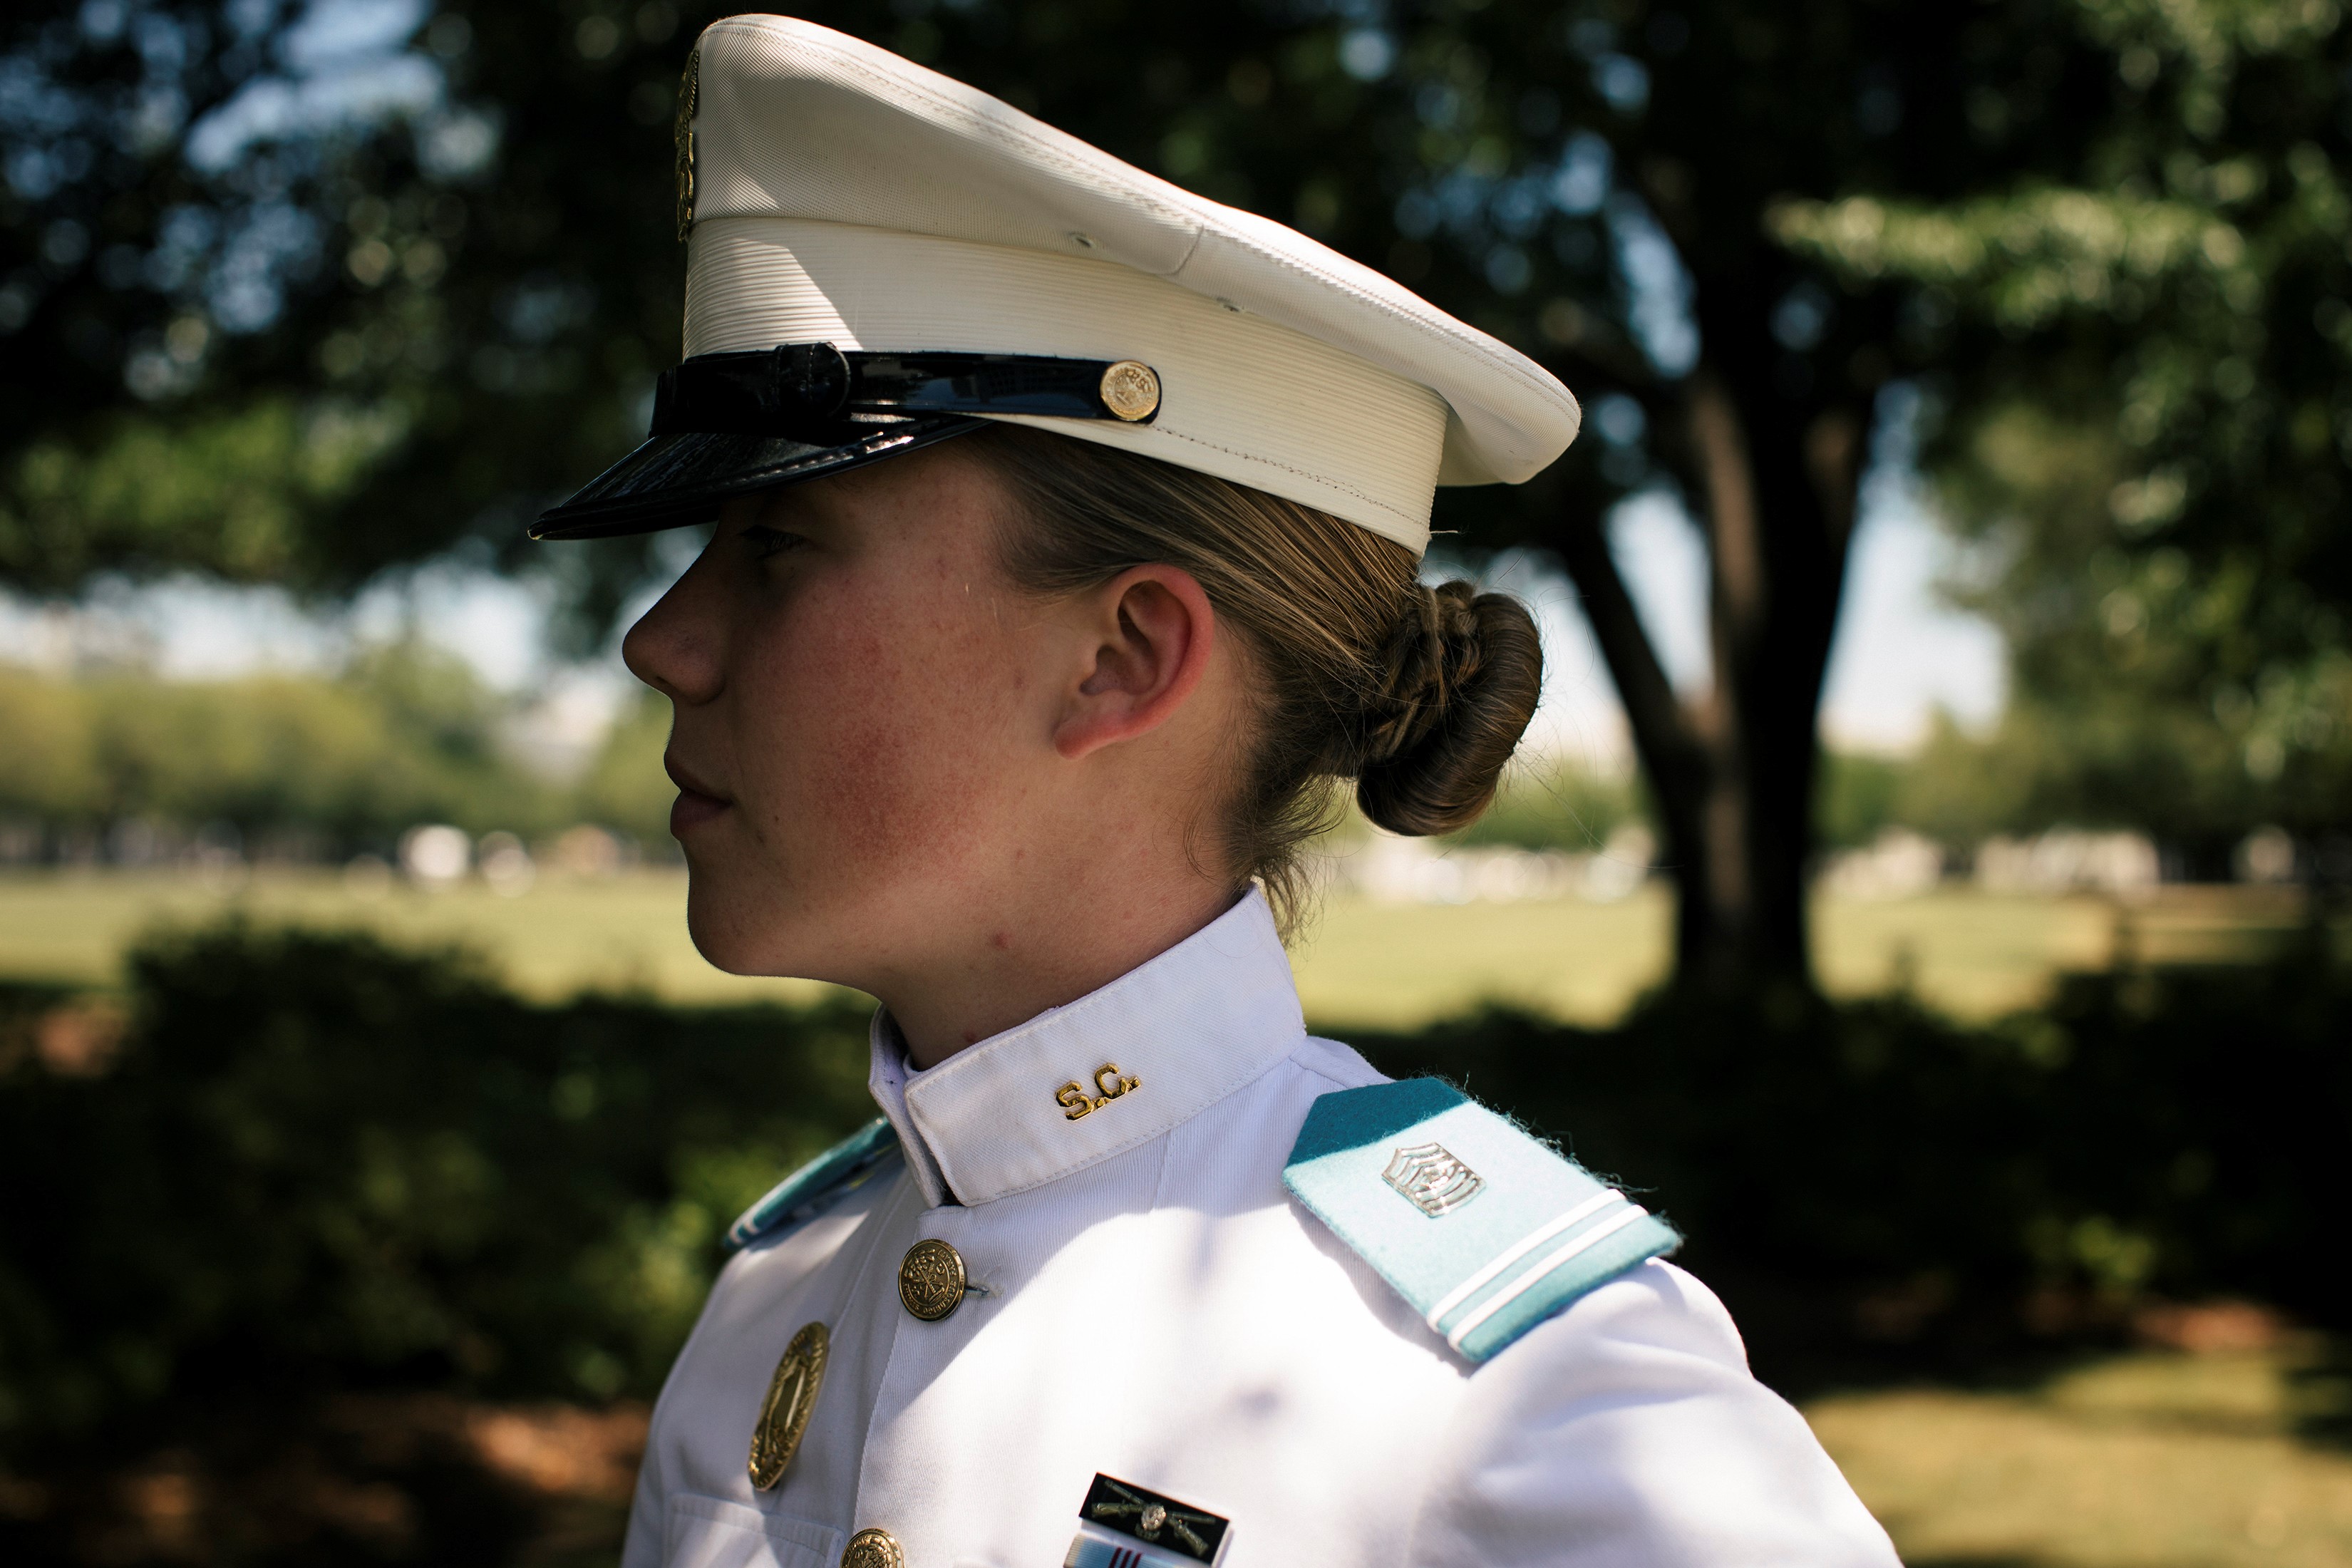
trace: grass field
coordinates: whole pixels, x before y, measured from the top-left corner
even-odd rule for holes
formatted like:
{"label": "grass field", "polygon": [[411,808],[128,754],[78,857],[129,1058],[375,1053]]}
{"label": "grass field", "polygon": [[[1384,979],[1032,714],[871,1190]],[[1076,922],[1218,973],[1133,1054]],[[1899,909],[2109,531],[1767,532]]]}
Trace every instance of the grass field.
{"label": "grass field", "polygon": [[2219,1355],[2137,1354],[2097,1362],[2021,1392],[1975,1392],[1927,1388],[1841,1395],[1809,1403],[1805,1414],[1912,1568],[2336,1568],[2352,1563],[2352,1454],[2299,1436],[2318,1394],[2336,1392],[2306,1377],[2312,1350]]}
{"label": "grass field", "polygon": [[[243,912],[257,920],[367,927],[403,942],[460,941],[484,950],[522,992],[549,998],[592,989],[640,989],[688,1004],[813,994],[806,984],[727,976],[704,963],[685,935],[683,873],[648,870],[604,879],[547,879],[517,898],[501,897],[477,882],[434,893],[400,886],[356,890],[334,872],[264,871],[231,887],[181,874],[112,872],[20,873],[0,878],[0,975],[112,984],[124,949],[147,929]],[[1328,900],[1295,953],[1307,1015],[1333,1027],[1411,1027],[1492,999],[1579,1023],[1609,1022],[1665,973],[1672,904],[1655,884],[1623,901],[1382,905],[1348,897]],[[1906,984],[1925,1000],[1960,1016],[1979,1016],[2032,1004],[2058,969],[2105,963],[2120,936],[2148,959],[2243,958],[2294,925],[2293,897],[2270,889],[2183,887],[2128,909],[2097,898],[2028,898],[1954,889],[1885,903],[1824,900],[1817,912],[1819,961],[1824,983],[1836,994],[1864,994]]]}

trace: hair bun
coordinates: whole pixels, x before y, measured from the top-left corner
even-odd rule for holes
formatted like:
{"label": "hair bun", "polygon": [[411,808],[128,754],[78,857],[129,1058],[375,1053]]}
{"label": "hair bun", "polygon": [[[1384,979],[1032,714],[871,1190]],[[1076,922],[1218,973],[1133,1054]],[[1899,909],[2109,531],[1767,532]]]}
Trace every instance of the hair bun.
{"label": "hair bun", "polygon": [[1479,593],[1471,583],[1453,580],[1433,589],[1414,585],[1384,654],[1382,689],[1363,713],[1357,751],[1357,801],[1368,818],[1388,831],[1409,836],[1438,835],[1464,828],[1484,811],[1538,702],[1542,655],[1536,625],[1522,603],[1503,594]]}

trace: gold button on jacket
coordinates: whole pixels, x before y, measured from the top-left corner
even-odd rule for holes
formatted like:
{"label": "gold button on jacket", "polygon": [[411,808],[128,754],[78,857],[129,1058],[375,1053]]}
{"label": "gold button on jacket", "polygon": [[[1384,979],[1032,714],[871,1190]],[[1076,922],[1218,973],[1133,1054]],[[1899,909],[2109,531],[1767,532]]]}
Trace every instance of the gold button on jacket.
{"label": "gold button on jacket", "polygon": [[909,1314],[926,1322],[946,1319],[961,1304],[966,1289],[967,1276],[963,1259],[954,1247],[945,1241],[929,1238],[916,1242],[904,1255],[898,1276],[900,1300]]}
{"label": "gold button on jacket", "polygon": [[850,1541],[840,1560],[840,1568],[904,1568],[905,1557],[899,1543],[887,1531],[869,1528],[861,1531]]}

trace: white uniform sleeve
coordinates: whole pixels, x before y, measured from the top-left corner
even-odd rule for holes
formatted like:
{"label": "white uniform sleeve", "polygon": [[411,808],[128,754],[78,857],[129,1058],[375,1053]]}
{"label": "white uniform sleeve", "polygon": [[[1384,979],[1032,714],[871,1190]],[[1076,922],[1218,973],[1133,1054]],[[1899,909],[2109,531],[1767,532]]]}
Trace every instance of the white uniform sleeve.
{"label": "white uniform sleeve", "polygon": [[667,1495],[657,1453],[650,1440],[638,1474],[621,1561],[621,1568],[662,1568],[666,1555]]}
{"label": "white uniform sleeve", "polygon": [[1430,1434],[1433,1479],[1406,1560],[1412,1568],[1503,1568],[1538,1564],[1595,1568],[1898,1568],[1894,1549],[1794,1408],[1752,1378],[1730,1316],[1706,1286],[1673,1266],[1652,1261],[1592,1292],[1495,1357],[1472,1375],[1468,1397],[1448,1431]]}

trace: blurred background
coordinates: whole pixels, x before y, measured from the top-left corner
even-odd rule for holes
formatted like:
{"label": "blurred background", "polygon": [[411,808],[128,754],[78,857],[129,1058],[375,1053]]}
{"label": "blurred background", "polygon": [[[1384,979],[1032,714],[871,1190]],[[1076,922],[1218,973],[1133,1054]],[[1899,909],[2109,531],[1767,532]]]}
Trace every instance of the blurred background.
{"label": "blurred background", "polygon": [[[1323,847],[1321,912],[1295,955],[1310,1019],[1396,1072],[1444,1072],[1647,1194],[1742,1321],[1759,1373],[1797,1400],[1915,1564],[2352,1564],[2352,545],[2345,474],[2352,442],[2352,26],[2336,0],[867,0],[802,13],[972,82],[1192,190],[1298,226],[1545,362],[1584,399],[1587,435],[1535,484],[1442,494],[1433,565],[1528,595],[1549,641],[1546,704],[1496,812],[1454,843],[1339,830]],[[868,1115],[860,998],[712,972],[689,946],[658,758],[668,718],[619,670],[615,637],[698,547],[687,534],[535,550],[523,523],[634,441],[677,342],[683,258],[672,219],[676,82],[709,8],[661,0],[17,0],[0,22],[0,1549],[15,1563],[589,1563],[614,1556],[647,1409],[745,1202]]]}

